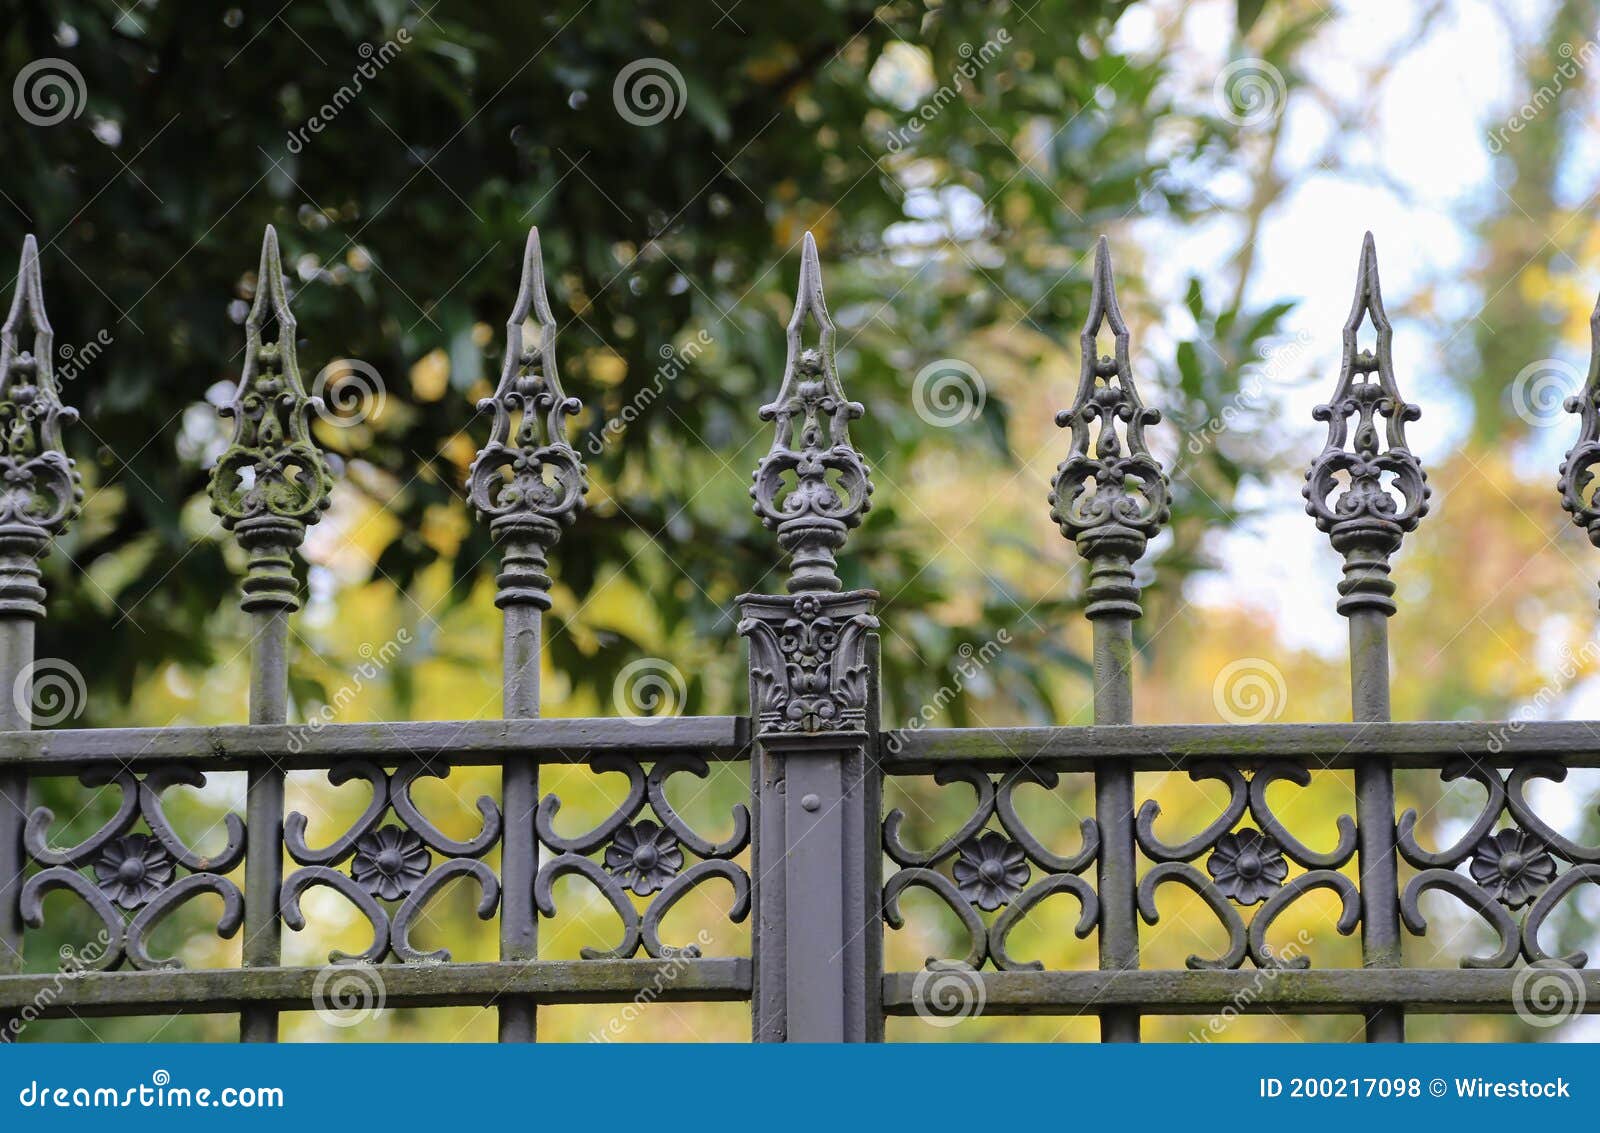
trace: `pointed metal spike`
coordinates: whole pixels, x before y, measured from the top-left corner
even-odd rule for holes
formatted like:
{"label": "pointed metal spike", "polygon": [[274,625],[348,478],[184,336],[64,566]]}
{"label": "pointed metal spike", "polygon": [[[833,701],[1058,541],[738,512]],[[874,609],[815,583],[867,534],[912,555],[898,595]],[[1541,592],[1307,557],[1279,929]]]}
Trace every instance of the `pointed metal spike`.
{"label": "pointed metal spike", "polygon": [[[1160,412],[1144,406],[1131,373],[1128,331],[1117,302],[1109,242],[1103,235],[1096,240],[1089,310],[1080,340],[1080,377],[1072,406],[1056,415],[1057,425],[1071,429],[1069,453],[1057,469],[1049,499],[1052,517],[1085,557],[1095,562],[1110,553],[1135,561],[1169,516],[1168,478],[1145,442],[1144,429],[1160,421]],[[1085,613],[1092,619],[1105,616],[1140,617],[1137,589],[1130,573],[1119,570],[1094,572]],[[1114,339],[1114,354],[1102,358],[1096,341],[1103,326],[1110,326]]]}
{"label": "pointed metal spike", "polygon": [[1375,330],[1380,336],[1379,349],[1387,349],[1387,337],[1391,328],[1382,300],[1380,280],[1374,238],[1370,231],[1364,235],[1358,266],[1356,286],[1350,314],[1345,329],[1348,336],[1359,329],[1364,315],[1370,317]]}
{"label": "pointed metal spike", "polygon": [[1093,352],[1094,340],[1103,326],[1108,325],[1119,342],[1126,342],[1127,328],[1120,310],[1115,287],[1114,275],[1108,239],[1102,234],[1096,242],[1090,304],[1083,334],[1084,350]]}
{"label": "pointed metal spike", "polygon": [[514,322],[519,325],[527,319],[531,313],[539,324],[553,333],[555,322],[549,302],[538,227],[530,227],[525,247],[518,295],[507,326]]}
{"label": "pointed metal spike", "polygon": [[[547,551],[559,536],[559,523],[572,523],[588,488],[583,460],[567,440],[565,419],[581,412],[581,401],[565,395],[560,382],[556,342],[558,328],[549,302],[539,229],[533,225],[526,236],[517,296],[507,321],[503,363],[495,394],[478,402],[478,411],[493,413],[489,440],[476,456],[468,474],[468,496],[476,511],[496,533],[521,532],[516,538],[532,538]],[[549,578],[526,569],[528,561],[512,555],[500,577],[502,587],[496,603],[548,605]],[[530,316],[539,326],[537,347],[527,347],[524,332]]]}
{"label": "pointed metal spike", "polygon": [[[792,593],[838,590],[835,553],[870,506],[871,485],[865,461],[851,443],[847,423],[864,415],[863,405],[848,400],[837,373],[834,351],[835,331],[823,294],[819,254],[812,233],[805,233],[802,243],[802,260],[795,307],[786,332],[786,362],[777,397],[758,411],[761,420],[775,422],[772,446],[757,466],[751,491],[755,511],[790,556],[792,565],[788,586]],[[813,319],[817,326],[815,346],[806,344],[807,323]],[[799,484],[791,490],[782,480],[786,473],[796,473]]]}
{"label": "pointed metal spike", "polygon": [[796,296],[796,303],[789,327],[791,334],[801,327],[808,315],[814,317],[822,329],[830,353],[833,327],[825,301],[818,250],[812,233],[808,230],[803,237],[801,267]]}
{"label": "pointed metal spike", "polygon": [[[1405,424],[1420,417],[1420,408],[1403,400],[1392,365],[1392,328],[1383,305],[1374,238],[1368,231],[1363,238],[1352,308],[1343,329],[1340,374],[1331,400],[1314,408],[1312,417],[1329,425],[1325,445],[1309,466],[1302,491],[1307,511],[1345,559],[1345,577],[1337,610],[1348,617],[1367,610],[1389,615],[1395,612],[1388,560],[1427,512],[1431,493],[1425,473],[1405,437]],[[1370,320],[1376,339],[1373,350],[1361,348],[1358,336],[1363,323]]]}
{"label": "pointed metal spike", "polygon": [[3,327],[4,333],[14,336],[21,325],[23,315],[27,316],[36,335],[48,341],[54,337],[45,309],[37,240],[29,233],[24,240],[11,307]]}
{"label": "pointed metal spike", "polygon": [[[212,470],[210,489],[212,508],[226,528],[269,532],[261,537],[280,549],[297,546],[307,525],[315,523],[330,504],[333,480],[326,460],[310,434],[310,415],[323,409],[321,398],[308,393],[298,366],[294,318],[289,302],[275,227],[269,224],[264,231],[254,299],[245,323],[246,347],[240,378],[232,402],[218,411],[235,422],[233,439]],[[299,601],[292,579],[287,584],[264,564],[253,560],[244,584],[244,609],[297,609]],[[262,331],[269,317],[276,323],[276,341],[264,343]]]}

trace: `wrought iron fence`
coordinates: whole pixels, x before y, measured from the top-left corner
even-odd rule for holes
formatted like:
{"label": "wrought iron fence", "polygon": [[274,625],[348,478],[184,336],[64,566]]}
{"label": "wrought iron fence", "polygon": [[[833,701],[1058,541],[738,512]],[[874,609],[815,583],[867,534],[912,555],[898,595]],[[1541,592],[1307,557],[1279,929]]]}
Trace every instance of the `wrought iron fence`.
{"label": "wrought iron fence", "polygon": [[[1137,1040],[1142,1015],[1241,1011],[1362,1015],[1370,1040],[1403,1040],[1406,1012],[1510,1012],[1554,993],[1572,1010],[1596,1010],[1600,988],[1583,952],[1554,955],[1540,930],[1573,889],[1600,878],[1600,850],[1564,837],[1528,805],[1528,783],[1600,764],[1591,724],[1390,723],[1387,625],[1396,608],[1389,560],[1427,512],[1429,489],[1404,429],[1419,413],[1398,391],[1371,236],[1364,241],[1336,390],[1315,414],[1329,432],[1305,479],[1306,509],[1345,561],[1336,607],[1349,621],[1353,724],[1137,726],[1132,699],[1133,623],[1142,613],[1135,565],[1167,519],[1167,477],[1144,439],[1160,415],[1138,395],[1105,240],[1098,244],[1077,396],[1057,420],[1071,435],[1054,482],[1052,516],[1089,566],[1085,613],[1093,627],[1094,725],[1079,727],[884,730],[878,715],[875,591],[842,589],[835,558],[870,506],[872,482],[847,428],[862,412],[841,386],[815,245],[807,235],[781,388],[761,414],[774,431],[751,488],[755,511],[788,559],[786,593],[740,596],[738,632],[749,640],[749,717],[540,720],[541,614],[550,607],[551,555],[588,488],[564,421],[581,408],[562,388],[537,232],[530,233],[497,390],[480,408],[493,416],[490,438],[471,467],[467,493],[501,553],[496,601],[504,620],[503,720],[290,727],[286,659],[288,619],[300,605],[293,555],[329,504],[334,478],[313,440],[276,235],[266,231],[228,447],[211,476],[211,506],[248,556],[240,605],[253,621],[249,723],[231,727],[31,731],[27,695],[0,696],[0,1019],[6,1039],[35,1016],[237,1012],[243,1041],[275,1041],[280,1012],[311,1007],[347,978],[379,979],[389,1006],[493,1005],[502,1041],[531,1041],[542,1004],[749,1000],[756,1040],[879,1040],[888,1014],[1098,1014],[1104,1040]],[[35,625],[47,612],[38,560],[76,514],[83,494],[60,434],[77,416],[60,399],[35,243],[29,238],[1,344],[0,689],[28,689]],[[1444,850],[1420,844],[1415,811],[1395,815],[1395,770],[1423,769],[1481,784],[1488,800],[1470,828]],[[1227,931],[1226,948],[1172,971],[1141,966],[1141,925],[1159,921],[1158,892],[1172,883],[1194,892]],[[572,961],[541,958],[537,931],[564,876],[586,878],[615,912],[619,941]],[[1495,930],[1496,951],[1459,957],[1460,970],[1405,968],[1401,934],[1428,930],[1418,900],[1433,889],[1453,896]],[[411,939],[441,888],[463,877],[476,886],[479,917],[499,920],[500,959],[460,963]],[[245,815],[228,815],[223,850],[201,855],[163,814],[163,791],[224,771],[247,774]],[[280,933],[306,927],[305,896],[316,887],[341,895],[372,929],[366,950],[305,968],[283,963]],[[713,958],[663,939],[663,918],[689,892],[724,882],[735,923],[753,914],[749,956]],[[152,933],[200,894],[221,898],[218,935],[244,933],[240,968],[193,971],[152,951]],[[103,926],[70,981],[24,972],[23,955],[54,891],[71,891]],[[967,946],[916,971],[884,970],[884,925],[899,927],[912,889],[931,893],[960,919]],[[1361,968],[1314,968],[1304,949],[1276,946],[1268,934],[1287,908],[1315,889],[1337,895],[1340,934],[1361,933]],[[1012,954],[1010,933],[1047,898],[1067,894],[1078,906],[1077,936],[1097,935],[1098,968],[1060,971]],[[974,791],[969,816],[929,850],[907,845],[901,811],[882,812],[885,781],[927,777]],[[371,786],[365,813],[327,846],[309,845],[305,814],[286,811],[285,774],[307,768]],[[626,776],[627,796],[607,820],[576,836],[556,831],[557,796],[540,794],[540,768],[567,763]],[[1272,783],[1309,784],[1314,773],[1349,777],[1357,804],[1321,851],[1287,828],[1267,800]],[[416,780],[478,765],[501,769],[500,799],[479,799],[480,832],[456,840],[425,817],[411,795]],[[1592,469],[1600,462],[1600,308],[1594,364],[1575,410],[1582,434],[1561,468],[1561,504],[1600,546]],[[1140,792],[1140,773],[1179,770],[1227,788],[1223,810],[1200,834],[1175,844],[1156,833],[1160,807]],[[694,828],[666,798],[671,776],[706,776],[713,762],[748,765],[750,790],[720,841]],[[51,811],[27,808],[30,780],[69,776],[121,796],[115,816],[81,843],[59,845]],[[1071,854],[1024,822],[1014,795],[1024,785],[1055,791],[1065,779],[1092,783],[1094,807]]]}

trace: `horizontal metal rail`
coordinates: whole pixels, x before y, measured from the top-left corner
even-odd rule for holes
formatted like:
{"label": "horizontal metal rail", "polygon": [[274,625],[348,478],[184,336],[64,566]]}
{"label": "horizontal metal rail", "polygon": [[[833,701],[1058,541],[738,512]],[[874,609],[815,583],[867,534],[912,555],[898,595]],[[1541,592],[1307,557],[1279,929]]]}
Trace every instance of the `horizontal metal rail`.
{"label": "horizontal metal rail", "polygon": [[113,765],[133,772],[186,763],[210,771],[245,770],[264,763],[285,770],[324,769],[343,759],[363,759],[390,764],[419,758],[449,766],[498,765],[523,761],[538,764],[580,763],[598,751],[615,750],[646,758],[683,752],[718,762],[747,757],[749,722],[742,716],[698,716],[640,720],[609,718],[530,719],[339,724],[313,728],[303,725],[260,725],[0,732],[0,770],[20,770],[32,776],[67,774]]}
{"label": "horizontal metal rail", "polygon": [[1166,771],[1206,760],[1219,760],[1244,768],[1275,760],[1300,761],[1315,769],[1351,769],[1370,759],[1387,759],[1397,768],[1435,768],[1462,758],[1484,766],[1507,767],[1533,760],[1558,758],[1569,767],[1600,767],[1600,722],[1475,721],[1471,722],[1389,722],[1330,724],[1231,725],[1227,724],[930,729],[885,732],[880,763],[886,774],[932,773],[952,764],[980,764],[995,770],[1019,766],[1060,771],[1094,771],[1096,764],[1121,763],[1135,770]]}
{"label": "horizontal metal rail", "polygon": [[[539,1004],[630,1002],[644,992],[653,1000],[708,1002],[749,1000],[752,986],[751,963],[748,958],[671,959],[448,963],[420,965],[389,964],[374,968],[350,967],[350,972],[374,972],[381,977],[386,1007],[488,1006],[507,996],[525,997]],[[0,977],[0,1010],[18,1011],[31,1007],[41,1017],[120,1015],[162,1013],[232,1013],[249,1004],[279,1010],[313,1009],[319,980],[328,978],[325,967],[272,967],[256,969],[131,971]]]}

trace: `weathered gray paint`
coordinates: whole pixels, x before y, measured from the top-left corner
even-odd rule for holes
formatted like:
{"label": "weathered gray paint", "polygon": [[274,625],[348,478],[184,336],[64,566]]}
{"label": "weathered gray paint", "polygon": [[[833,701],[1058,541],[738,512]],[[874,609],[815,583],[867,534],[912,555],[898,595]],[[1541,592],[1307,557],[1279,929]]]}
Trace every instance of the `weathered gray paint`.
{"label": "weathered gray paint", "polygon": [[[1403,435],[1417,411],[1398,394],[1370,237],[1364,245],[1337,391],[1317,413],[1330,435],[1307,475],[1306,507],[1346,562],[1336,607],[1349,619],[1353,723],[1306,725],[1135,725],[1132,682],[1141,594],[1133,569],[1167,517],[1167,478],[1142,439],[1160,415],[1139,400],[1105,243],[1099,244],[1077,396],[1058,419],[1073,437],[1052,486],[1053,516],[1089,567],[1084,610],[1094,630],[1094,726],[882,730],[875,591],[842,589],[837,556],[869,507],[872,484],[847,427],[863,410],[842,392],[815,243],[807,236],[782,386],[762,416],[776,425],[750,494],[787,561],[786,593],[741,596],[739,631],[749,642],[750,715],[658,719],[538,719],[542,612],[550,606],[550,553],[581,504],[586,472],[561,423],[579,407],[562,392],[537,234],[530,233],[512,316],[490,438],[469,475],[469,494],[502,556],[496,603],[504,611],[503,720],[289,727],[287,622],[299,603],[293,555],[326,503],[332,478],[311,440],[275,235],[267,233],[234,416],[239,427],[213,478],[212,505],[248,553],[241,605],[253,620],[249,725],[31,732],[25,696],[9,693],[33,657],[34,621],[45,613],[37,559],[75,513],[79,490],[56,426],[73,418],[55,396],[35,245],[26,244],[18,291],[0,341],[0,416],[39,404],[33,439],[0,461],[30,501],[0,500],[0,1019],[34,1005],[46,1016],[237,1011],[244,1040],[275,1040],[279,1011],[314,1008],[322,969],[281,965],[280,927],[302,927],[301,894],[320,884],[339,890],[370,920],[388,1006],[497,1006],[502,1041],[532,1041],[539,1004],[749,1000],[757,1041],[879,1041],[886,1016],[918,1013],[924,972],[884,972],[883,921],[912,883],[938,892],[969,930],[971,974],[991,1015],[1098,1013],[1105,1041],[1137,1041],[1141,1014],[1330,1013],[1365,1016],[1371,1040],[1403,1040],[1405,1011],[1503,1013],[1518,1008],[1519,958],[1552,965],[1600,1011],[1600,978],[1581,955],[1550,957],[1540,927],[1574,887],[1600,881],[1600,853],[1544,827],[1523,796],[1528,780],[1600,765],[1600,723],[1389,722],[1388,619],[1395,611],[1388,561],[1427,510],[1427,482]],[[42,917],[44,893],[71,888],[111,929],[119,971],[19,976],[16,948]],[[1417,845],[1412,814],[1395,823],[1394,768],[1431,769],[1476,780],[1491,796],[1469,839],[1437,852]],[[1223,921],[1229,947],[1181,972],[1140,969],[1138,920],[1157,921],[1156,888],[1176,880],[1200,894]],[[979,804],[960,834],[930,852],[905,848],[881,813],[886,775],[936,775],[972,784]],[[1268,926],[1300,894],[1321,887],[1341,897],[1340,933],[1362,932],[1363,968],[1301,971],[1270,951]],[[1460,970],[1403,970],[1399,927],[1426,932],[1419,896],[1441,888],[1478,911],[1501,936],[1498,949]],[[202,891],[222,897],[221,935],[245,928],[244,966],[228,971],[174,971],[147,951],[148,936],[175,906]],[[480,917],[500,916],[501,961],[463,964],[415,948],[408,930],[440,887],[464,875],[478,886]],[[229,815],[229,850],[204,859],[165,825],[161,791],[223,769],[249,773],[245,824]],[[554,914],[553,883],[574,872],[592,882],[620,919],[622,943],[571,963],[538,958],[538,916]],[[1314,770],[1353,771],[1357,820],[1341,819],[1338,849],[1312,851],[1266,805],[1266,785]],[[1099,931],[1099,971],[1045,971],[1006,950],[1009,931],[1041,899],[1066,891],[1080,902],[1079,936]],[[707,880],[731,885],[734,923],[754,909],[750,957],[706,959],[661,939],[661,920],[676,901]],[[30,778],[81,774],[122,789],[119,816],[76,848],[51,846],[48,814],[22,821]],[[1011,792],[1064,771],[1093,775],[1097,811],[1074,855],[1058,856],[1020,824]],[[328,847],[306,846],[304,815],[284,816],[283,773],[314,768],[372,784],[370,811]],[[1160,842],[1134,773],[1178,770],[1226,782],[1230,801],[1212,826],[1179,846]],[[459,842],[436,830],[408,799],[416,775],[476,764],[502,768],[501,799],[481,801],[481,833]],[[750,762],[750,812],[735,808],[733,836],[717,844],[690,828],[665,800],[667,777],[706,774],[708,761]],[[539,766],[571,762],[628,775],[630,801],[592,831],[565,836],[549,824],[559,800],[539,797]],[[1562,468],[1562,504],[1600,545],[1600,513],[1589,493],[1600,456],[1600,307],[1596,307],[1594,365],[1576,410],[1583,430]],[[152,833],[131,835],[165,872],[131,897],[126,920],[87,871],[142,821]],[[1544,879],[1536,893],[1465,873],[1504,835]],[[1280,869],[1259,891],[1194,868],[1207,853]],[[1374,351],[1356,342],[1366,319],[1378,335]],[[966,889],[938,871],[959,859]],[[884,886],[883,849],[902,867]],[[1102,357],[1095,339],[1107,327],[1116,348]],[[540,325],[537,345],[522,343],[529,319]],[[1247,926],[1234,905],[1261,903]],[[1339,872],[1358,859],[1360,887]],[[244,861],[244,890],[227,877]],[[1005,866],[1029,862],[1014,885]],[[285,851],[301,868],[283,877]],[[499,875],[483,860],[498,846]]]}

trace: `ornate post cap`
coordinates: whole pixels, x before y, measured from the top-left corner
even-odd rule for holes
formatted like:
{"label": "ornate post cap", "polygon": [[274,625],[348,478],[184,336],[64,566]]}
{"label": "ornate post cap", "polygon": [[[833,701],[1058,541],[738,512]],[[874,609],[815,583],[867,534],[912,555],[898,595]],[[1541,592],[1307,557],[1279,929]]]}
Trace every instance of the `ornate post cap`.
{"label": "ornate post cap", "polygon": [[[289,304],[275,229],[269,225],[265,231],[254,299],[245,323],[247,343],[243,368],[233,401],[218,412],[235,420],[234,438],[213,469],[209,487],[212,510],[251,554],[240,603],[244,610],[297,609],[299,604],[291,553],[303,540],[306,526],[315,523],[331,503],[332,479],[326,460],[310,436],[309,417],[321,402],[307,394],[297,361],[294,317]],[[263,341],[263,330],[275,327],[275,341]]]}
{"label": "ornate post cap", "polygon": [[[537,227],[528,233],[518,295],[506,326],[505,356],[496,393],[478,403],[478,411],[494,413],[490,440],[477,454],[468,474],[468,497],[480,517],[489,519],[491,533],[505,548],[496,603],[500,608],[525,602],[546,610],[550,607],[547,553],[560,537],[562,524],[572,524],[589,488],[582,458],[566,439],[565,418],[581,412],[580,400],[564,395],[559,378],[556,347],[557,327],[549,305]],[[538,345],[526,346],[525,328],[531,317],[538,322]]]}
{"label": "ornate post cap", "polygon": [[[1071,429],[1070,453],[1058,466],[1049,498],[1053,518],[1091,566],[1085,616],[1138,618],[1142,612],[1132,568],[1169,516],[1168,477],[1145,443],[1144,429],[1161,421],[1159,410],[1144,406],[1131,373],[1128,330],[1117,302],[1108,242],[1103,235],[1097,240],[1090,308],[1080,339],[1081,364],[1079,384],[1073,406],[1057,414],[1056,425]],[[1114,357],[1098,354],[1098,333],[1108,324],[1114,339]]]}
{"label": "ornate post cap", "polygon": [[[850,442],[847,422],[863,415],[863,406],[846,398],[835,367],[835,329],[825,305],[816,244],[810,232],[805,235],[796,305],[788,327],[786,369],[776,399],[760,409],[761,420],[775,422],[773,445],[757,466],[751,491],[755,512],[791,559],[786,595],[741,595],[739,633],[750,638],[757,731],[768,746],[828,746],[864,739],[869,677],[867,634],[879,624],[872,611],[878,595],[872,589],[841,592],[835,556],[870,506],[871,484],[866,463]],[[816,346],[804,345],[807,322],[814,320],[819,330]]]}
{"label": "ornate post cap", "polygon": [[1594,466],[1600,462],[1600,300],[1590,318],[1591,352],[1589,371],[1582,392],[1565,400],[1566,411],[1580,415],[1579,437],[1567,452],[1561,465],[1558,487],[1563,506],[1575,524],[1585,530],[1592,544],[1600,548],[1600,508],[1597,504],[1594,480]]}
{"label": "ornate post cap", "polygon": [[[54,335],[45,311],[36,239],[32,234],[25,237],[13,301],[0,333],[0,468],[4,474],[5,491],[0,496],[0,615],[43,618],[45,594],[37,561],[48,553],[50,540],[63,531],[79,512],[83,495],[80,475],[64,450],[60,426],[78,420],[76,411],[62,404],[53,371]],[[26,327],[32,334],[28,348],[19,346],[19,333]]]}
{"label": "ornate post cap", "polygon": [[[1343,330],[1341,372],[1331,401],[1314,409],[1314,419],[1328,423],[1328,437],[1322,452],[1311,462],[1302,491],[1308,512],[1346,560],[1337,611],[1347,616],[1365,609],[1395,613],[1389,558],[1426,513],[1430,490],[1419,460],[1406,444],[1405,423],[1419,419],[1420,408],[1403,400],[1394,377],[1391,356],[1392,328],[1383,307],[1373,238],[1370,232],[1364,237],[1353,304]],[[1377,336],[1374,351],[1358,348],[1357,333],[1368,318]],[[1383,417],[1385,428],[1380,439],[1377,417]]]}

